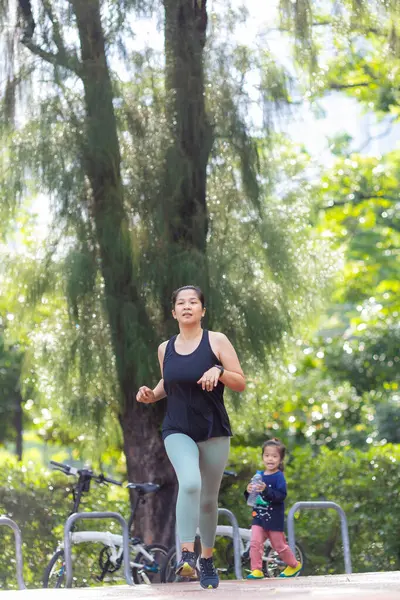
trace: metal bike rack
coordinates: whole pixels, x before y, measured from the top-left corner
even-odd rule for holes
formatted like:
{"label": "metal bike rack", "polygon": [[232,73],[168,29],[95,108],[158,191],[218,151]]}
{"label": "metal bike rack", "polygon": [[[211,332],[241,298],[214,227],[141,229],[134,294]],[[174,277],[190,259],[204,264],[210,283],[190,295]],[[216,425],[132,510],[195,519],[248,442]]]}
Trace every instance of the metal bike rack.
{"label": "metal bike rack", "polygon": [[232,526],[233,540],[234,560],[235,574],[238,580],[242,579],[242,566],[240,546],[240,539],[239,528],[237,520],[234,514],[230,510],[223,508],[218,508],[218,516],[224,516],[228,517],[230,521]]}
{"label": "metal bike rack", "polygon": [[4,516],[0,516],[0,526],[2,525],[10,527],[14,531],[16,554],[16,568],[17,580],[20,591],[27,589],[23,578],[23,568],[22,545],[22,539],[21,532],[17,524],[13,520],[9,518]]}
{"label": "metal bike rack", "polygon": [[66,521],[64,529],[64,546],[66,577],[66,588],[71,588],[73,576],[72,567],[71,542],[70,537],[71,530],[76,521],[80,519],[110,519],[117,520],[121,524],[123,535],[123,555],[124,573],[127,584],[133,586],[134,584],[130,568],[129,532],[127,522],[119,513],[111,512],[89,512],[85,513],[76,513],[71,515]]}
{"label": "metal bike rack", "polygon": [[304,502],[298,502],[293,505],[289,511],[287,520],[288,532],[288,539],[289,545],[293,552],[295,552],[295,541],[294,518],[294,514],[301,509],[309,509],[313,510],[324,509],[333,509],[338,512],[341,520],[341,530],[344,556],[345,570],[346,574],[351,574],[352,572],[350,547],[348,530],[347,519],[344,511],[337,503],[326,501],[322,501],[310,502],[306,501]]}
{"label": "metal bike rack", "polygon": [[[232,534],[234,554],[234,562],[235,574],[237,579],[242,579],[242,567],[240,545],[240,537],[239,528],[237,520],[235,516],[230,510],[223,508],[218,508],[218,516],[224,516],[228,517],[231,523],[232,527]],[[181,545],[179,536],[176,528],[175,536],[176,550],[176,559],[178,563],[181,556]]]}

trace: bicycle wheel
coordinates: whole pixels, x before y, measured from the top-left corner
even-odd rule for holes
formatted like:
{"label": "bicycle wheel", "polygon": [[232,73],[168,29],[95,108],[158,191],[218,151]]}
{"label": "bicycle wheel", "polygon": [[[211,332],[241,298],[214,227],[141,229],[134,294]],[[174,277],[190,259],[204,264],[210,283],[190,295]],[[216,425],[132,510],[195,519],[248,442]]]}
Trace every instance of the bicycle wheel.
{"label": "bicycle wheel", "polygon": [[132,568],[132,575],[135,583],[137,584],[146,583],[162,583],[162,572],[168,554],[168,550],[164,545],[157,544],[144,545],[145,549],[154,559],[151,563],[149,560],[143,553],[139,552],[134,559],[134,562],[142,564],[143,568],[135,567]]}
{"label": "bicycle wheel", "polygon": [[171,547],[166,556],[164,564],[161,570],[161,583],[171,583],[175,582],[176,576],[175,570],[176,568],[176,551],[175,547]]}
{"label": "bicycle wheel", "polygon": [[[45,570],[43,578],[43,588],[65,588],[66,571],[65,564],[64,550],[57,550],[50,560]],[[92,575],[90,575],[91,571],[91,568],[86,559],[88,555],[84,548],[77,549],[80,554],[76,554],[72,556],[73,566],[73,587],[88,587],[91,583]],[[97,556],[97,550],[94,556]]]}
{"label": "bicycle wheel", "polygon": [[43,580],[43,588],[59,588],[64,587],[65,575],[65,567],[64,550],[57,550],[50,560],[45,570]]}
{"label": "bicycle wheel", "polygon": [[[263,559],[263,571],[265,576],[271,578],[278,577],[283,570],[285,569],[286,565],[280,558],[277,552],[271,548],[270,546],[264,554]],[[300,544],[296,543],[295,548],[295,556],[298,561],[302,563],[304,570],[306,559],[305,554]],[[300,573],[295,576],[298,576],[302,573]]]}

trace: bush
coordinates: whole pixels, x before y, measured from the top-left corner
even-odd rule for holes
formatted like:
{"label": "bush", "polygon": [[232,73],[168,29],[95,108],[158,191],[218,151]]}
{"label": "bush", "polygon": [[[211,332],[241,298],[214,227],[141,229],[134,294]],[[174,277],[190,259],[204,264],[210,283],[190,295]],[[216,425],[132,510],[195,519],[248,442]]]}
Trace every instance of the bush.
{"label": "bush", "polygon": [[[338,503],[344,510],[348,519],[353,571],[358,572],[393,570],[400,569],[400,505],[398,501],[398,492],[400,488],[400,445],[388,445],[372,448],[366,452],[348,449],[330,450],[323,448],[316,454],[309,448],[303,447],[295,450],[289,460],[285,473],[288,486],[288,496],[286,502],[286,513],[296,501],[330,500]],[[302,542],[308,559],[306,573],[315,575],[343,573],[344,567],[341,539],[340,519],[335,511],[313,511],[297,512],[295,523],[296,538]],[[256,469],[261,467],[260,449],[237,447],[231,449],[230,467],[238,472],[238,480],[224,479],[220,498],[222,506],[229,508],[235,513],[241,526],[250,526],[251,518],[242,493]]]}
{"label": "bush", "polygon": [[[58,541],[62,539],[64,523],[71,510],[70,488],[74,478],[37,466],[31,462],[24,464],[18,463],[14,458],[0,458],[0,514],[11,517],[21,529],[23,543],[24,577],[27,587],[42,587],[43,572],[50,558],[56,549]],[[82,511],[101,510],[114,510],[127,517],[129,513],[128,491],[120,488],[97,485],[93,482],[91,491],[82,502]],[[17,589],[15,565],[15,548],[13,532],[7,527],[0,527],[2,558],[0,566],[0,589]],[[77,523],[77,529],[92,529],[120,531],[120,524],[109,521],[82,521]],[[90,559],[98,558],[99,546],[85,544],[85,548],[74,549],[74,554],[79,551]],[[96,575],[101,570],[97,567]]]}

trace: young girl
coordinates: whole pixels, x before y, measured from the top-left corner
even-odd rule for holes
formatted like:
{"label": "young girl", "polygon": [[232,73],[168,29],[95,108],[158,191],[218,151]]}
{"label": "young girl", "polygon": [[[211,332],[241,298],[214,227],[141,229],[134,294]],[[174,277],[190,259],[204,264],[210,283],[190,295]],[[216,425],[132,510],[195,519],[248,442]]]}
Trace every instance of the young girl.
{"label": "young girl", "polygon": [[286,451],[285,447],[276,437],[274,439],[264,442],[262,449],[262,459],[265,467],[265,471],[257,471],[262,477],[262,482],[254,486],[250,481],[245,493],[246,501],[251,491],[258,491],[259,495],[252,513],[253,518],[250,548],[251,571],[247,579],[263,579],[262,561],[265,541],[268,537],[272,547],[279,555],[282,560],[288,565],[279,577],[293,577],[299,575],[303,565],[297,561],[292,551],[288,545],[284,533],[284,501],[287,494],[286,483],[283,473],[284,468],[283,463]]}

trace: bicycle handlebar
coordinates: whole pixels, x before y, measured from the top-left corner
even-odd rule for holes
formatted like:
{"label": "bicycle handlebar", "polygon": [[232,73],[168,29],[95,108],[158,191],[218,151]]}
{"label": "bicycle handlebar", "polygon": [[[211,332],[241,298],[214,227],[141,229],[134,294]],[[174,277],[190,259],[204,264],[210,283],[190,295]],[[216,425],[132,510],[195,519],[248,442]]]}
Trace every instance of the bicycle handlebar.
{"label": "bicycle handlebar", "polygon": [[57,467],[61,467],[61,468],[69,470],[70,468],[70,466],[62,463],[59,463],[55,461],[51,460],[50,463],[50,464],[55,466]]}
{"label": "bicycle handlebar", "polygon": [[56,467],[56,469],[61,471],[65,473],[67,475],[77,475],[79,470],[69,465],[61,463],[51,460],[50,463],[52,466]]}
{"label": "bicycle handlebar", "polygon": [[224,476],[228,476],[237,477],[237,473],[233,471],[228,470],[224,470]]}
{"label": "bicycle handlebar", "polygon": [[97,481],[100,483],[105,482],[120,486],[122,486],[122,482],[117,481],[102,474],[101,473],[98,477],[97,475]]}
{"label": "bicycle handlebar", "polygon": [[110,483],[115,485],[122,486],[122,482],[113,479],[106,476],[102,473],[98,475],[89,470],[85,469],[78,469],[67,464],[61,463],[51,460],[50,463],[53,466],[58,470],[62,471],[65,475],[78,475],[85,474],[99,483]]}

